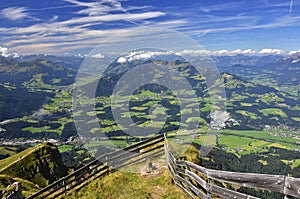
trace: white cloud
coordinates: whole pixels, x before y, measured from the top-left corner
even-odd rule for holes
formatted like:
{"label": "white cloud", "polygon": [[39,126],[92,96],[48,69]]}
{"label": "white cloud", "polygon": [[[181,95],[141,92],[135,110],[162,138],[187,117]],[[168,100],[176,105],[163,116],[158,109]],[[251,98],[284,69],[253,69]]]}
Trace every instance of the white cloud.
{"label": "white cloud", "polygon": [[53,22],[57,20],[59,17],[56,15],[54,15],[49,21],[49,22]]}
{"label": "white cloud", "polygon": [[251,49],[246,49],[244,50],[238,49],[230,51],[229,52],[228,54],[233,55],[241,54],[245,55],[249,55],[256,54],[256,51],[255,51]]}
{"label": "white cloud", "polygon": [[6,18],[10,20],[17,20],[22,19],[28,17],[28,15],[26,11],[27,11],[27,8],[23,7],[8,7],[10,8],[6,8],[1,11],[1,15]]}
{"label": "white cloud", "polygon": [[289,55],[299,54],[298,53],[300,54],[300,50],[294,50],[296,51],[291,51],[290,50]]}
{"label": "white cloud", "polygon": [[110,12],[111,11],[126,11],[123,7],[122,9],[121,3],[117,1],[113,0],[105,0],[97,2],[83,2],[75,0],[64,0],[66,1],[73,4],[78,5],[76,6],[87,7],[77,12],[77,14],[85,14],[89,16],[97,16],[106,14]]}
{"label": "white cloud", "polygon": [[172,20],[168,21],[156,22],[155,23],[150,21],[146,21],[142,24],[145,25],[154,25],[156,27],[172,28],[176,28],[181,25],[189,25],[189,22],[186,20],[182,20],[183,19],[179,20]]}
{"label": "white cloud", "polygon": [[123,20],[133,21],[140,20],[149,19],[158,17],[163,16],[166,14],[162,12],[144,12],[144,13],[124,14],[109,14],[101,16],[85,17],[76,18],[64,21],[59,24],[65,25],[69,25],[85,23],[100,22],[107,22]]}
{"label": "white cloud", "polygon": [[9,53],[8,48],[4,47],[1,47],[0,45],[0,56],[7,57],[18,57],[18,54],[16,53]]}
{"label": "white cloud", "polygon": [[224,55],[230,54],[230,51],[226,50],[222,50],[218,51],[213,51],[217,53],[215,54]]}
{"label": "white cloud", "polygon": [[102,0],[95,2],[84,2],[77,0],[64,0],[67,2],[74,4],[75,6],[84,7],[86,8],[80,10],[75,13],[80,14],[82,14],[90,16],[99,16],[107,14],[110,12],[115,11],[120,11],[125,12],[133,10],[141,10],[147,8],[149,8],[149,6],[133,6],[123,7],[121,3],[123,1],[121,0]]}
{"label": "white cloud", "polygon": [[88,56],[86,54],[82,54],[80,53],[74,56],[80,57],[83,58]]}
{"label": "white cloud", "polygon": [[93,55],[90,56],[93,58],[103,59],[105,56],[100,53]]}
{"label": "white cloud", "polygon": [[237,49],[232,51],[231,52],[231,53],[236,54],[241,54],[243,51],[241,49]]}
{"label": "white cloud", "polygon": [[[272,29],[280,27],[292,27],[299,26],[300,24],[300,16],[282,16],[284,17],[280,17],[276,18],[276,20],[265,23],[258,24],[257,22],[260,18],[251,17],[247,17],[246,16],[244,21],[241,20],[238,20],[242,22],[238,23],[238,21],[235,26],[229,26],[223,27],[225,26],[219,26],[219,28],[216,24],[215,26],[208,25],[207,28],[204,28],[200,30],[193,30],[189,31],[190,34],[203,36],[209,33],[231,32],[250,30],[265,29]],[[222,18],[221,16],[219,22],[226,21],[226,17]],[[213,19],[212,18],[213,22],[218,22],[217,21],[219,17],[217,17],[217,19]],[[206,23],[208,21],[206,20],[202,20]],[[193,23],[189,26],[193,27]],[[250,22],[246,22],[245,19],[246,20]]]}
{"label": "white cloud", "polygon": [[263,49],[259,51],[259,54],[281,54],[285,52],[279,49]]}
{"label": "white cloud", "polygon": [[211,51],[205,50],[183,50],[183,51],[176,53],[180,55],[187,55],[185,54],[193,55],[191,54],[196,55],[210,55],[211,53]]}
{"label": "white cloud", "polygon": [[120,57],[117,61],[117,62],[122,63],[127,61],[129,62],[137,60],[146,60],[152,58],[156,58],[160,56],[177,55],[173,52],[171,51],[146,51],[142,50],[140,51],[135,51],[128,53],[122,57]]}
{"label": "white cloud", "polygon": [[119,63],[123,63],[127,62],[127,59],[123,57],[119,57],[117,61]]}
{"label": "white cloud", "polygon": [[135,6],[123,7],[120,0],[103,0],[95,2],[84,2],[77,0],[65,0],[65,1],[73,4],[76,6],[85,7],[85,8],[75,13],[80,14],[84,14],[90,16],[98,16],[107,14],[112,11],[119,11],[126,12],[132,10],[138,10],[150,7],[148,6],[139,6],[141,7]]}
{"label": "white cloud", "polygon": [[0,47],[0,52],[1,54],[0,55],[6,57],[8,57],[9,56],[8,51],[8,49],[4,47]]}
{"label": "white cloud", "polygon": [[[84,48],[92,48],[101,41],[105,40],[113,35],[117,35],[121,34],[124,42],[131,37],[135,37],[137,34],[132,36],[132,33],[125,33],[135,27],[112,27],[112,29],[100,29],[102,30],[93,29],[92,26],[116,21],[120,21],[121,23],[127,20],[133,23],[140,22],[146,20],[150,20],[157,17],[164,16],[166,13],[158,11],[148,11],[143,10],[148,6],[129,6],[124,9],[119,0],[103,0],[92,2],[85,2],[81,0],[64,0],[70,2],[72,7],[79,7],[78,16],[63,20],[57,20],[59,17],[55,15],[46,22],[36,23],[34,25],[17,27],[0,27],[0,43],[22,54],[35,53],[41,53],[41,48],[44,53],[66,53],[62,50],[68,50],[72,51]],[[1,13],[7,18],[14,19],[28,18],[33,19],[33,17],[29,16],[28,9],[24,7],[5,8]],[[110,11],[118,11],[141,10],[141,12],[129,13],[113,13]]]}
{"label": "white cloud", "polygon": [[247,49],[245,50],[244,50],[240,53],[243,54],[254,54],[257,52],[251,49]]}
{"label": "white cloud", "polygon": [[146,51],[142,50],[140,51],[133,51],[126,54],[121,57],[118,58],[117,61],[119,63],[131,62],[137,60],[145,60],[153,58],[154,59],[159,57],[160,56],[176,55],[177,54],[171,51]]}
{"label": "white cloud", "polygon": [[36,53],[41,53],[42,48],[44,53],[53,53],[51,54],[65,53],[65,50],[73,50],[85,48],[92,48],[100,42],[114,35],[120,35],[123,42],[127,41],[131,38],[145,34],[142,32],[130,31],[137,28],[134,26],[132,27],[97,30],[86,27],[87,24],[91,25],[113,21],[129,19],[132,21],[141,20],[164,15],[162,12],[144,12],[146,13],[126,14],[111,14],[103,16],[91,17],[80,17],[62,21],[49,21],[46,23],[38,23],[34,25],[23,27],[12,27],[10,28],[0,27],[0,43],[11,48],[15,51],[17,51],[21,54]]}
{"label": "white cloud", "polygon": [[208,56],[217,56],[226,55],[231,56],[239,54],[247,55],[251,55],[256,54],[256,51],[255,51],[251,49],[246,49],[244,50],[238,49],[234,50],[231,50],[233,51],[227,50],[218,50],[214,51],[204,50],[185,50],[178,53],[180,55],[188,54],[191,55]]}
{"label": "white cloud", "polygon": [[[10,28],[0,27],[0,42],[11,49],[20,53],[36,53],[41,50],[36,47],[40,46],[45,53],[64,52],[65,49],[71,50],[80,49],[84,47],[89,48],[93,47],[101,41],[117,33],[123,34],[126,30],[130,30],[130,27],[122,28],[118,27],[110,29],[104,29],[98,30],[93,28],[92,26],[109,23],[109,22],[126,20],[141,23],[144,21],[149,26],[169,28],[175,29],[185,33],[190,33],[190,35],[204,35],[208,33],[221,32],[230,32],[257,29],[265,29],[286,26],[300,25],[300,16],[279,17],[264,24],[260,23],[259,16],[255,16],[244,14],[229,16],[216,16],[212,14],[191,20],[183,17],[176,20],[158,21],[153,19],[167,14],[164,12],[145,12],[146,6],[131,6],[126,7],[122,0],[99,0],[95,1],[73,0],[63,0],[70,3],[66,7],[76,7],[78,11],[75,17],[64,20],[55,15],[46,23],[37,23],[33,25],[25,27],[14,27]],[[223,50],[209,51],[205,50],[197,51],[191,51],[187,50],[179,53],[215,55],[258,54],[253,49],[237,49],[235,50]],[[31,18],[26,7],[14,7],[2,10],[1,14],[7,18],[14,20],[25,18]],[[220,10],[231,9],[235,6],[241,6],[234,3],[223,3],[225,4],[216,5],[203,8],[205,12],[210,12]],[[269,52],[263,49],[259,54],[278,54],[284,52],[274,49]],[[140,10],[140,12],[128,13],[114,13],[111,11],[119,11],[124,12],[130,10]],[[125,35],[122,41],[126,42],[137,35]],[[227,26],[224,22],[236,21],[233,27]],[[146,54],[135,55],[135,58],[145,58]],[[199,26],[203,29],[199,31]]]}

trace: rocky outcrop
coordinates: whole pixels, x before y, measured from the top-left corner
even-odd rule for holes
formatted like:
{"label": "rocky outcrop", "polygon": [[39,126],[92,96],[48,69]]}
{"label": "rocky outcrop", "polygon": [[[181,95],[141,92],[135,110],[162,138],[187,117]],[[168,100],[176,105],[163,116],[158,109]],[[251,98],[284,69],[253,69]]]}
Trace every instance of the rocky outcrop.
{"label": "rocky outcrop", "polygon": [[26,198],[22,195],[22,190],[21,183],[17,182],[14,182],[14,183],[10,185],[0,193],[1,198],[4,199],[22,199]]}

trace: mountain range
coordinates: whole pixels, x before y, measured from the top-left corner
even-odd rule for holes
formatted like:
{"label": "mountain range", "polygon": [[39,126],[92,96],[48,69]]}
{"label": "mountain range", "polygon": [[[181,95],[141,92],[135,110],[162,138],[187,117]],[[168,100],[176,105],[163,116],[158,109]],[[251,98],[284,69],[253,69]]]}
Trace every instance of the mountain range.
{"label": "mountain range", "polygon": [[[1,120],[14,119],[7,123],[0,123],[2,129],[1,137],[5,138],[32,137],[46,137],[66,140],[76,134],[72,113],[72,97],[72,87],[84,57],[66,56],[34,55],[15,58],[0,57],[0,102]],[[213,56],[212,58],[222,74],[222,80],[224,84],[227,98],[226,107],[231,116],[240,125],[232,126],[226,128],[249,129],[262,129],[266,126],[284,126],[294,128],[299,128],[299,96],[298,92],[300,67],[299,54],[285,56],[279,55],[257,56],[242,55],[228,56]],[[148,63],[158,63],[172,67],[184,74],[188,74],[187,79],[196,91],[198,97],[204,100],[200,105],[201,118],[208,124],[210,123],[209,108],[205,101],[208,96],[205,78],[200,77],[189,63],[179,59],[173,61],[167,60],[149,60],[136,60],[123,63],[116,61],[107,67],[103,77],[99,81],[96,97],[107,96],[111,94],[113,88],[124,73],[132,69],[136,65]],[[169,110],[173,115],[164,130],[177,129],[174,122],[178,122],[179,107],[174,106],[175,110]],[[104,108],[105,114],[96,114],[99,119],[113,120],[109,106]],[[150,120],[142,117],[133,117],[136,122],[142,124]],[[96,68],[98,58],[95,58],[89,68],[92,72],[94,64]],[[147,101],[131,103],[138,107]],[[118,130],[112,130],[111,135],[119,135]],[[147,106],[141,113],[146,114],[150,110]],[[109,127],[116,125],[112,121],[111,125],[103,125]],[[169,102],[163,105],[170,109]],[[99,111],[103,104],[99,103]],[[144,87],[143,89],[151,89],[151,87]],[[85,84],[88,88],[89,83]]]}

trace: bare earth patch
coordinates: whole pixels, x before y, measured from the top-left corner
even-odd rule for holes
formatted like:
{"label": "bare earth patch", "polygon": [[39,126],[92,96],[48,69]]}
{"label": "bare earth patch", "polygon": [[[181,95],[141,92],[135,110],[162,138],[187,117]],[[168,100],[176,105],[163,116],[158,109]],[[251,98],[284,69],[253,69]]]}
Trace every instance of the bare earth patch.
{"label": "bare earth patch", "polygon": [[157,176],[163,173],[163,169],[161,165],[159,163],[149,162],[149,163],[141,168],[141,176],[143,177],[147,177],[152,178]]}

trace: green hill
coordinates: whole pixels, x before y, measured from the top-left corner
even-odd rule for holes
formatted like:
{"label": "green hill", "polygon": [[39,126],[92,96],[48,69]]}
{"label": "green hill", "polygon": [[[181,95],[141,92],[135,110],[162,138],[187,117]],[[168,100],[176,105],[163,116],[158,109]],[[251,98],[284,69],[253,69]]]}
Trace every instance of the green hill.
{"label": "green hill", "polygon": [[0,175],[7,176],[10,178],[20,178],[31,182],[39,186],[39,187],[43,187],[66,175],[68,171],[67,167],[63,165],[62,161],[61,156],[56,146],[50,143],[43,143],[45,144],[38,145],[32,148],[30,148],[12,156],[2,160],[0,160]]}
{"label": "green hill", "polygon": [[4,58],[0,58],[0,83],[2,84],[6,83],[18,86],[36,87],[43,88],[47,88],[53,86],[69,85],[69,84],[73,83],[76,71],[70,68],[65,67],[47,60],[41,59],[36,58],[28,61],[20,61],[12,59]]}
{"label": "green hill", "polygon": [[47,101],[47,98],[52,97],[53,97],[53,94],[49,92],[39,91],[30,91],[29,89],[22,87],[10,87],[6,85],[0,85],[0,121],[7,119],[10,119],[24,116],[25,115],[29,115],[41,108],[43,104]]}
{"label": "green hill", "polygon": [[66,199],[83,199],[87,198],[94,199],[98,198],[117,199],[140,198],[157,199],[161,198],[172,199],[188,199],[189,197],[179,188],[172,182],[172,176],[167,168],[162,168],[158,175],[154,176],[143,176],[139,173],[129,173],[122,171],[118,171],[96,180],[88,184],[77,192],[72,192],[71,194],[64,197]]}

